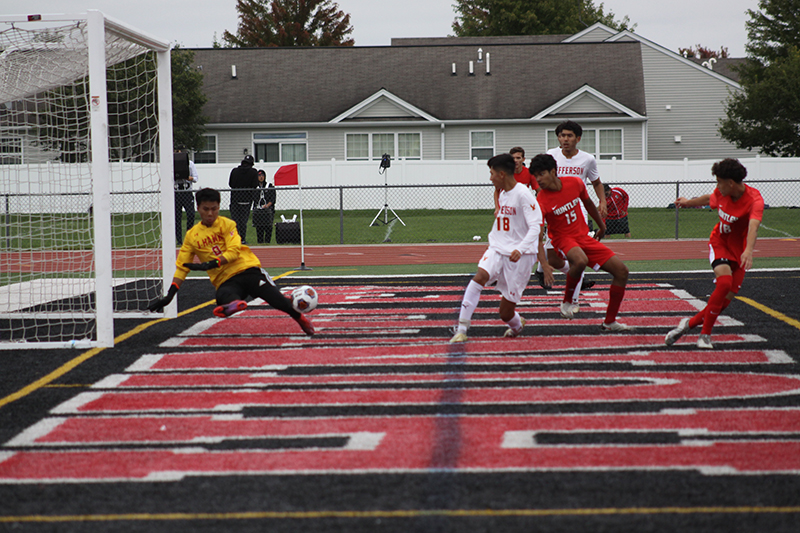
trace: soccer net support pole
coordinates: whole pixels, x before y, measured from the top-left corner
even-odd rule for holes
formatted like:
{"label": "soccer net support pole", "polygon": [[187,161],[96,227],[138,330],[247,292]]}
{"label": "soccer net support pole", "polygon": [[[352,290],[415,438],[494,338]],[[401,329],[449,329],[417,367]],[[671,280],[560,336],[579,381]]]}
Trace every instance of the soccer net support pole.
{"label": "soccer net support pole", "polygon": [[[170,50],[157,52],[158,86],[158,104],[160,128],[159,148],[161,156],[160,161],[161,190],[162,242],[162,257],[163,293],[170,286],[176,267],[175,249],[177,244],[174,229],[176,223],[174,205],[175,199],[173,173],[173,134],[172,111],[171,68]],[[171,302],[165,309],[163,314],[167,318],[177,318],[177,297]]]}
{"label": "soccer net support pole", "polygon": [[[105,40],[105,21],[102,13],[95,10],[87,10],[89,72],[91,151],[92,157],[91,170],[92,174],[93,216],[95,247],[95,295],[97,334],[97,345],[101,347],[112,347],[114,343],[113,320],[113,289],[111,219],[109,142],[108,137],[109,129],[107,103]],[[103,250],[110,253],[96,253]]]}

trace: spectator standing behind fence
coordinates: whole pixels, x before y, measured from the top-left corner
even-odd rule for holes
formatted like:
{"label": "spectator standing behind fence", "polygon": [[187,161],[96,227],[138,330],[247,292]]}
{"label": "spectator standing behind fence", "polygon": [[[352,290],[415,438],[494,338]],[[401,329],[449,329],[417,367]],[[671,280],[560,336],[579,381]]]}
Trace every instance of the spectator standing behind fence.
{"label": "spectator standing behind fence", "polygon": [[622,188],[616,187],[611,187],[607,184],[603,184],[607,204],[606,231],[605,235],[616,234],[624,234],[626,238],[631,238],[628,219],[628,214],[629,196]]}
{"label": "spectator standing behind fence", "polygon": [[231,218],[236,222],[237,230],[242,240],[242,244],[246,244],[246,239],[247,225],[249,218],[251,207],[253,203],[255,189],[258,188],[258,181],[257,172],[253,167],[254,163],[254,159],[252,155],[246,155],[239,166],[233,169],[230,174],[229,181],[229,186],[232,190],[231,195],[230,208]]}
{"label": "spectator standing behind fence", "polygon": [[181,223],[182,211],[186,211],[187,219],[186,228],[187,232],[194,226],[195,214],[195,209],[194,205],[195,201],[192,189],[194,184],[198,182],[198,173],[196,168],[194,162],[189,159],[189,155],[183,147],[179,146],[174,151],[173,164],[174,162],[175,216],[176,244],[180,246],[183,241],[183,236]]}
{"label": "spectator standing behind fence", "polygon": [[258,170],[258,187],[256,193],[256,197],[253,203],[253,224],[256,230],[258,244],[271,244],[273,223],[275,209],[276,191],[274,185],[266,181],[266,174],[264,170]]}

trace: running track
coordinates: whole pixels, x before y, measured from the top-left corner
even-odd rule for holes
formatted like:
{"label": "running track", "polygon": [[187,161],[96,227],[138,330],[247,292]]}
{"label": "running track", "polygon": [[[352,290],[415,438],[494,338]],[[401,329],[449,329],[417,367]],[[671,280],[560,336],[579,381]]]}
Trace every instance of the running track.
{"label": "running track", "polygon": [[[460,243],[456,244],[420,244],[402,245],[396,244],[309,246],[304,247],[304,263],[310,267],[445,264],[477,263],[486,248],[486,243]],[[708,257],[707,239],[657,241],[641,240],[621,241],[603,241],[624,260],[704,259]],[[6,254],[3,271],[10,272],[77,272],[88,271],[92,269],[90,252],[64,251],[49,252],[21,252]],[[266,246],[252,248],[263,264],[273,268],[290,268],[299,266],[303,258],[300,246]],[[800,257],[800,239],[794,238],[758,239],[755,252],[756,258],[775,257]],[[152,268],[153,257],[157,252],[149,250],[116,250],[113,255],[113,270],[133,270]]]}

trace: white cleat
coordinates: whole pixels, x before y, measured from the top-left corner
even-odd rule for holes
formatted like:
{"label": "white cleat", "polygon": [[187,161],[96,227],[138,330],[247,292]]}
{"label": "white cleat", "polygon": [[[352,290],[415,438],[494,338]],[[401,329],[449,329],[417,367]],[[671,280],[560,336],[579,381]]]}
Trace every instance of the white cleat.
{"label": "white cleat", "polygon": [[579,305],[574,303],[562,302],[560,308],[560,313],[562,317],[570,319],[574,318],[575,314],[577,314],[579,310]]}
{"label": "white cleat", "polygon": [[460,343],[467,342],[468,340],[467,334],[462,332],[458,332],[450,339],[449,343]]}
{"label": "white cleat", "polygon": [[697,343],[697,347],[701,349],[713,349],[714,347],[711,341],[711,336],[708,334],[701,334],[698,338]]}
{"label": "white cleat", "polygon": [[601,324],[601,330],[611,332],[630,332],[635,331],[634,327],[616,321],[609,324],[605,323]]}
{"label": "white cleat", "polygon": [[504,334],[504,337],[511,338],[518,337],[516,336],[520,335],[526,323],[525,319],[521,317],[520,318],[521,324],[518,330],[513,330],[513,329],[509,327]]}
{"label": "white cleat", "polygon": [[674,343],[690,330],[689,325],[690,318],[685,318],[680,321],[678,326],[669,332],[666,336],[664,341],[665,345],[670,346]]}

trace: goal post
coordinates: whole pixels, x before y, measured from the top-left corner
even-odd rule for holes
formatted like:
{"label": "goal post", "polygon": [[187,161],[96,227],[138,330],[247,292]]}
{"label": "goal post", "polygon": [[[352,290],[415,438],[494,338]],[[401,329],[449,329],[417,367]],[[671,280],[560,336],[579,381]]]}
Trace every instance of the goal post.
{"label": "goal post", "polygon": [[[145,307],[171,282],[175,253],[172,162],[172,123],[170,70],[170,45],[103,15],[99,10],[75,15],[0,15],[0,183],[6,227],[0,248],[0,349],[114,346],[114,317],[150,316]],[[166,311],[166,316],[177,316],[175,302]]]}

